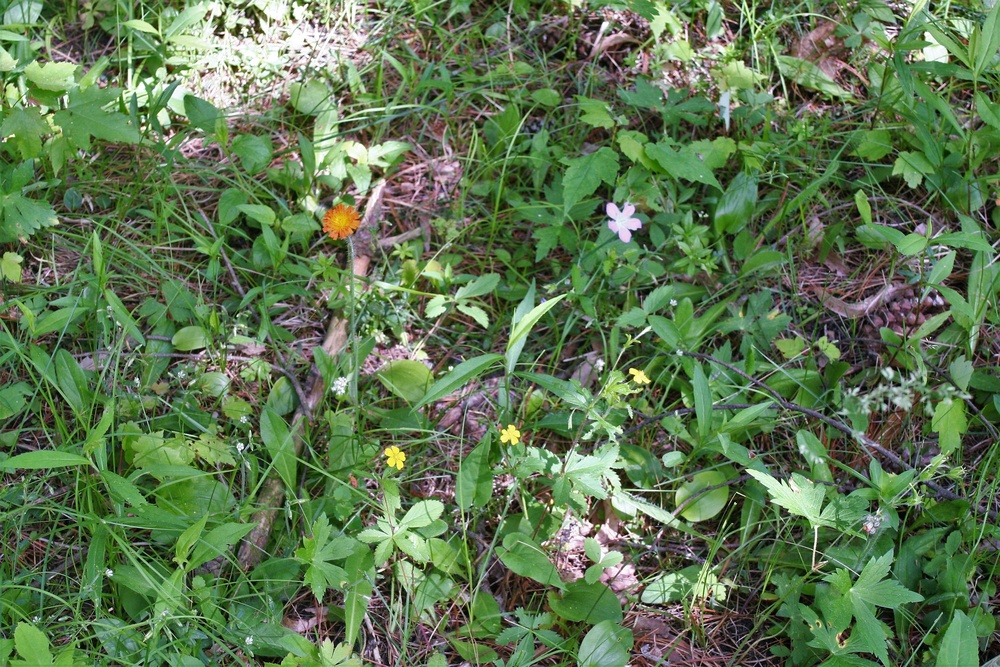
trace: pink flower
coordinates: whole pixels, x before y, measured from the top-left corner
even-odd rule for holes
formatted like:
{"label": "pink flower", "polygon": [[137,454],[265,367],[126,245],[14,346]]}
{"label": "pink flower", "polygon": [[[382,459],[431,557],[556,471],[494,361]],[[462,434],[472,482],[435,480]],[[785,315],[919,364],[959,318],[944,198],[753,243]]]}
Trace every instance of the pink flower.
{"label": "pink flower", "polygon": [[629,242],[632,236],[631,232],[640,229],[642,224],[639,219],[632,217],[635,212],[635,208],[630,202],[625,202],[623,210],[620,210],[616,204],[609,202],[606,208],[606,212],[609,217],[608,226],[613,232],[617,233],[622,242]]}

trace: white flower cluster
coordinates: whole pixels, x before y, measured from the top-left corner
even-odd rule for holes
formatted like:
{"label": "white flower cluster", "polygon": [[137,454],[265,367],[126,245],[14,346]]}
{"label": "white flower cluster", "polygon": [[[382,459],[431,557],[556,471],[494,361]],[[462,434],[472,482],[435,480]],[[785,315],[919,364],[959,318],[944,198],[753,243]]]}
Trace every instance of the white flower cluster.
{"label": "white flower cluster", "polygon": [[346,394],[348,388],[349,380],[347,377],[339,377],[331,384],[331,391],[335,396],[340,397]]}
{"label": "white flower cluster", "polygon": [[929,417],[933,416],[936,403],[942,400],[965,399],[964,394],[950,384],[933,387],[928,386],[926,374],[915,371],[907,375],[895,371],[891,368],[883,368],[880,372],[886,382],[876,386],[866,393],[862,393],[862,387],[853,387],[845,392],[846,397],[853,400],[863,413],[888,412],[899,410],[910,412],[917,406]]}

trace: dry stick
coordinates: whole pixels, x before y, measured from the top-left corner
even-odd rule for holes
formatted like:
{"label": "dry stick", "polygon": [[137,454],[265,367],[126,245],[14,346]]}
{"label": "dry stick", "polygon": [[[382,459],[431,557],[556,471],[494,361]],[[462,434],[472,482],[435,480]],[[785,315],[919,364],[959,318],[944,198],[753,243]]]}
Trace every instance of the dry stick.
{"label": "dry stick", "polygon": [[[264,554],[274,520],[280,508],[284,504],[285,490],[282,478],[273,471],[265,482],[256,503],[260,508],[253,516],[250,522],[258,524],[244,539],[239,550],[239,561],[247,571],[257,565]],[[294,456],[299,458],[304,448],[302,433],[303,426],[324,398],[324,382],[314,362],[308,381],[304,399],[297,408],[290,429],[293,441]],[[346,347],[348,340],[348,320],[335,316],[330,322],[322,347],[328,356],[334,357]],[[361,254],[354,259],[352,280],[367,273],[370,258]]]}

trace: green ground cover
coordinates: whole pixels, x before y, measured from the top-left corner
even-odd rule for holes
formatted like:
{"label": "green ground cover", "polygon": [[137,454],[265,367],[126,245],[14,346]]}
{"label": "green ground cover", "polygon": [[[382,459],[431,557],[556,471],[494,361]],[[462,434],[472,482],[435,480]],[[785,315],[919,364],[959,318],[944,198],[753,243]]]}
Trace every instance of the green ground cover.
{"label": "green ground cover", "polygon": [[0,421],[0,665],[454,665],[623,667],[627,665],[996,665],[999,654],[1000,464],[1000,234],[1000,5],[987,2],[746,2],[634,0],[607,4],[230,0],[167,2],[0,0]]}

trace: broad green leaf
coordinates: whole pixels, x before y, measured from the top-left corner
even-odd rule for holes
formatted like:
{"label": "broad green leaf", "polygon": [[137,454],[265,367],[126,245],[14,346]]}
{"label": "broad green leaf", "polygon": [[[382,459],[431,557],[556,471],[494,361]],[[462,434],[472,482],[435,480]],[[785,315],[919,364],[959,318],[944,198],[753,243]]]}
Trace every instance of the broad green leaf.
{"label": "broad green leaf", "polygon": [[58,383],[58,389],[72,409],[79,414],[83,413],[87,407],[92,397],[85,374],[76,360],[67,350],[60,348],[53,356],[53,362]]}
{"label": "broad green leaf", "polygon": [[920,253],[928,246],[928,240],[926,236],[922,234],[909,233],[905,235],[896,246],[898,251],[905,256],[912,256]]}
{"label": "broad green leaf", "polygon": [[937,658],[935,663],[936,667],[979,667],[979,645],[975,625],[962,610],[956,608],[946,631],[940,641]]}
{"label": "broad green leaf", "polygon": [[971,47],[974,43],[975,49],[971,54],[974,62],[973,73],[974,78],[978,79],[990,64],[995,60],[1000,44],[1000,3],[994,3],[988,15],[981,25],[976,25],[973,29],[973,33],[976,38],[974,42],[970,42]]}
{"label": "broad green leaf", "polygon": [[550,88],[543,88],[532,91],[530,96],[533,101],[542,106],[549,107],[557,107],[562,101],[562,95],[557,91]]}
{"label": "broad green leaf", "polygon": [[387,363],[377,372],[377,376],[386,388],[410,404],[418,403],[425,395],[433,379],[431,372],[424,364],[418,361],[406,359],[397,359]]}
{"label": "broad green leaf", "polygon": [[[861,140],[855,150],[858,156],[864,159],[872,161],[878,161],[895,150],[895,145],[893,142],[892,133],[884,129],[879,129],[875,130],[869,130],[861,133]],[[871,221],[866,221],[869,225]]]}
{"label": "broad green leaf", "polygon": [[820,439],[811,432],[804,430],[799,430],[796,434],[796,443],[800,454],[809,465],[814,478],[820,482],[833,483],[834,480],[827,461],[829,457],[827,449]]}
{"label": "broad green leaf", "polygon": [[26,398],[32,391],[27,382],[18,382],[14,384],[0,387],[0,420],[5,421],[21,413],[24,409],[27,403]]}
{"label": "broad green leaf", "polygon": [[871,225],[873,220],[872,217],[872,210],[867,196],[863,190],[858,190],[855,194],[855,202],[863,223],[867,225]]}
{"label": "broad green leaf", "polygon": [[198,521],[193,524],[181,533],[174,546],[175,555],[173,560],[179,567],[183,568],[187,565],[190,552],[193,548],[201,536],[207,524],[208,517],[205,515]]}
{"label": "broad green leaf", "polygon": [[12,661],[11,665],[25,666],[29,665],[40,666],[53,664],[53,657],[51,653],[49,640],[43,632],[33,625],[19,621],[14,632],[14,642],[17,652],[25,661]]}
{"label": "broad green leaf", "polygon": [[159,31],[146,21],[139,19],[133,19],[122,22],[124,26],[137,31],[150,34],[159,35]]}
{"label": "broad green leaf", "polygon": [[200,98],[190,95],[185,95],[184,100],[184,111],[191,125],[196,128],[200,129],[209,135],[215,136],[218,123],[223,120],[221,111],[209,102]]}
{"label": "broad green leaf", "polygon": [[270,227],[274,225],[276,218],[276,214],[270,206],[253,204],[244,204],[237,206],[237,209],[249,218],[263,225]]}
{"label": "broad green leaf", "polygon": [[565,585],[560,578],[558,572],[545,553],[538,544],[527,535],[515,532],[505,536],[502,546],[497,547],[496,553],[500,560],[514,573],[531,579],[545,585],[553,586],[561,590],[565,590]]}
{"label": "broad green leaf", "polygon": [[25,67],[24,74],[25,78],[38,88],[43,90],[62,93],[75,86],[75,75],[78,65],[64,62],[50,62],[43,65],[37,61],[33,61]]}
{"label": "broad green leaf", "polygon": [[3,24],[8,27],[13,27],[17,25],[27,25],[36,23],[39,19],[44,6],[43,2],[39,0],[13,0],[7,6],[3,15]]}
{"label": "broad green leaf", "polygon": [[1000,130],[1000,104],[995,104],[981,91],[975,91],[976,109],[977,113],[982,121],[994,129]]}
{"label": "broad green leaf", "polygon": [[487,313],[483,309],[476,306],[469,305],[459,302],[456,307],[458,311],[470,317],[478,323],[482,328],[488,328],[489,324],[489,318]]}
{"label": "broad green leaf", "polygon": [[444,509],[444,505],[440,501],[434,500],[423,500],[415,504],[411,507],[400,521],[399,528],[409,528],[414,529],[428,526],[440,517]]}
{"label": "broad green leaf", "polygon": [[619,623],[623,620],[622,606],[618,599],[610,588],[599,582],[589,584],[581,579],[566,585],[562,595],[553,591],[548,594],[549,605],[553,612],[566,620],[594,624],[604,621]]}
{"label": "broad green leaf", "polygon": [[634,640],[632,630],[622,627],[613,621],[602,621],[593,627],[582,640],[578,653],[578,667],[624,667],[629,661]]}
{"label": "broad green leaf", "polygon": [[184,352],[206,348],[211,339],[203,327],[191,325],[193,326],[187,326],[177,331],[171,338],[171,344],[179,351]]}
{"label": "broad green leaf", "polygon": [[656,161],[662,170],[677,179],[702,183],[713,187],[720,191],[723,189],[707,165],[687,146],[679,150],[675,150],[663,142],[655,144],[647,144],[645,150],[647,155]]}
{"label": "broad green leaf", "polygon": [[957,255],[956,251],[951,251],[946,255],[937,261],[931,271],[927,279],[928,284],[939,284],[951,275]]}
{"label": "broad green leaf", "polygon": [[133,144],[139,143],[141,138],[137,129],[131,125],[128,117],[117,111],[105,110],[105,106],[119,99],[122,90],[115,88],[100,88],[94,86],[83,90],[70,91],[68,108],[54,113],[54,120],[74,145],[87,151],[90,147],[92,138],[113,142]]}
{"label": "broad green leaf", "polygon": [[243,134],[236,137],[232,142],[232,151],[239,159],[244,170],[250,174],[256,174],[265,169],[271,162],[273,155],[273,146],[269,137],[250,134]]}
{"label": "broad green leaf", "polygon": [[458,475],[456,481],[455,498],[459,508],[466,511],[472,506],[479,508],[484,507],[492,496],[493,486],[493,476],[490,464],[490,454],[492,443],[492,432],[488,431],[484,438],[460,464]]}
{"label": "broad green leaf", "polygon": [[455,299],[468,299],[493,293],[496,289],[501,277],[499,274],[490,273],[477,277],[469,283],[458,289],[455,294]]}
{"label": "broad green leaf", "polygon": [[439,400],[473,380],[504,357],[495,353],[488,353],[462,362],[446,375],[433,384],[423,398],[413,408],[417,409]]}
{"label": "broad green leaf", "polygon": [[297,461],[295,455],[295,446],[294,437],[285,421],[279,413],[265,406],[261,413],[260,426],[261,437],[275,468],[287,489],[296,489],[296,477]]}
{"label": "broad green leaf", "polygon": [[324,84],[317,80],[310,80],[305,83],[292,82],[289,88],[289,101],[295,110],[306,115],[317,115],[323,111],[337,106],[331,90]]}
{"label": "broad green leaf", "polygon": [[132,316],[125,306],[115,293],[109,287],[104,290],[103,294],[108,305],[111,307],[113,316],[116,324],[121,326],[124,330],[140,346],[146,345],[146,340]]}
{"label": "broad green leaf", "polygon": [[714,223],[715,230],[720,233],[735,234],[751,222],[758,196],[757,176],[744,172],[739,172],[721,196],[715,212]]}
{"label": "broad green leaf", "polygon": [[[700,496],[682,509],[679,514],[691,522],[704,521],[717,515],[724,507],[729,495],[729,486],[721,486]],[[688,499],[700,493],[705,489],[713,486],[724,485],[727,480],[726,475],[720,471],[712,470],[698,473],[688,482],[677,489],[675,496],[675,505],[680,508]]]}
{"label": "broad green leaf", "polygon": [[50,470],[60,468],[91,465],[90,460],[77,454],[55,450],[36,450],[16,455],[0,462],[0,471],[6,472],[16,470]]}
{"label": "broad green leaf", "polygon": [[782,252],[775,250],[761,250],[753,253],[743,264],[740,269],[740,277],[745,277],[757,271],[773,269],[786,262],[788,257]]}
{"label": "broad green leaf", "polygon": [[602,183],[613,185],[618,173],[618,154],[614,151],[607,147],[602,147],[596,151],[578,158],[563,160],[567,167],[563,182],[563,205],[565,211],[569,211],[575,204],[592,195]]}

